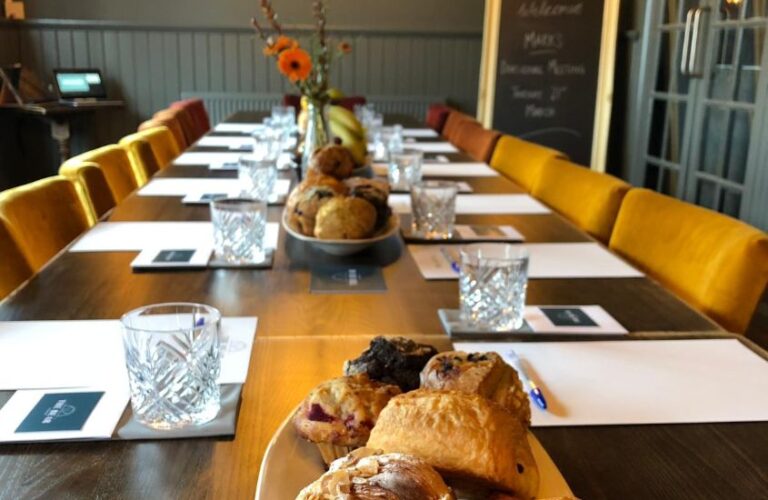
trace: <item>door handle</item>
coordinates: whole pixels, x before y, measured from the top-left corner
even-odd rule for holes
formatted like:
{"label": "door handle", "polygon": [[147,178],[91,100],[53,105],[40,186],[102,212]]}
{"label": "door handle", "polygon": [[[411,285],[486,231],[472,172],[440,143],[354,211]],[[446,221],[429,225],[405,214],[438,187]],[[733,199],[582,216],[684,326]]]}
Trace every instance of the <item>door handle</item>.
{"label": "door handle", "polygon": [[709,7],[699,7],[695,9],[693,17],[693,28],[691,33],[690,50],[690,54],[688,64],[688,75],[695,78],[699,78],[703,76],[703,72],[698,69],[698,50],[701,43],[700,39],[702,31],[701,27],[703,19],[703,13],[711,11]]}
{"label": "door handle", "polygon": [[683,45],[680,64],[680,73],[683,75],[688,75],[689,67],[689,59],[691,36],[691,30],[693,22],[694,13],[696,12],[697,8],[690,8],[687,12],[684,32],[683,35]]}

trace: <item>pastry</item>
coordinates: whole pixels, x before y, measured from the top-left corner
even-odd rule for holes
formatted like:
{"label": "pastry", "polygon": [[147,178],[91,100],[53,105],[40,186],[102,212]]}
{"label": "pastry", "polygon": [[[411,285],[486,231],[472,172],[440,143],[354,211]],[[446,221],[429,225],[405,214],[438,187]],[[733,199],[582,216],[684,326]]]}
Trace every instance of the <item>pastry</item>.
{"label": "pastry", "polygon": [[326,464],[356,448],[365,445],[371,429],[374,425],[380,412],[390,399],[401,392],[397,386],[373,381],[363,374],[354,376],[335,378],[322,383],[313,389],[301,404],[293,418],[293,424],[299,435],[317,445]]}
{"label": "pastry", "polygon": [[494,401],[515,415],[526,429],[530,424],[531,413],[529,400],[515,369],[510,366],[496,353],[469,353],[454,351],[436,354],[426,365],[421,373],[421,388],[456,390],[471,393],[475,393]]}
{"label": "pastry", "polygon": [[294,199],[290,200],[289,222],[291,226],[298,230],[304,235],[313,236],[315,228],[316,217],[321,207],[339,195],[331,188],[327,186],[313,186],[306,189],[301,189]]}
{"label": "pastry", "polygon": [[364,239],[373,235],[376,219],[376,210],[370,203],[360,198],[348,197],[337,197],[323,204],[317,212],[314,229],[315,238],[328,240],[351,239]]}
{"label": "pastry", "polygon": [[412,340],[402,337],[385,338],[380,336],[373,339],[368,349],[363,352],[357,359],[345,361],[344,370],[345,375],[364,373],[370,378],[379,381],[398,385],[404,392],[417,389],[420,383],[420,374],[426,363],[438,352],[433,346],[417,343]]}
{"label": "pastry", "polygon": [[338,179],[345,179],[351,176],[356,166],[353,156],[346,147],[339,145],[331,144],[315,151],[310,160],[309,167],[325,174],[330,175]]}
{"label": "pastry", "polygon": [[417,456],[436,468],[448,482],[457,481],[464,487],[502,491],[514,494],[521,499],[532,499],[538,490],[539,474],[527,437],[527,431],[513,415],[497,404],[481,396],[457,391],[440,391],[419,389],[392,398],[379,416],[366,446],[373,449],[380,449],[387,453],[402,453]]}
{"label": "pastry", "polygon": [[365,448],[361,448],[333,462],[326,473],[299,493],[296,500],[454,500],[454,496],[439,474],[430,466],[416,457],[400,454],[383,454]]}
{"label": "pastry", "polygon": [[377,211],[376,230],[386,225],[391,215],[391,209],[388,204],[389,188],[389,184],[383,181],[358,177],[353,177],[346,180],[345,183],[349,190],[349,195],[355,197],[359,197],[371,203]]}
{"label": "pastry", "polygon": [[337,194],[344,195],[348,193],[348,188],[345,183],[332,176],[324,174],[323,173],[313,169],[309,169],[304,180],[301,185],[305,187],[318,186],[327,186],[333,189]]}

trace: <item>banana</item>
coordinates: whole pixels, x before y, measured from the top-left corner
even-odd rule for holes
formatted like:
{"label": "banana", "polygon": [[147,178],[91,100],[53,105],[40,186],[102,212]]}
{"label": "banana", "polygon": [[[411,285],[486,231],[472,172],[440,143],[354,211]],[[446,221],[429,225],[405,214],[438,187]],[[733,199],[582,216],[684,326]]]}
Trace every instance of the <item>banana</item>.
{"label": "banana", "polygon": [[328,107],[327,115],[330,122],[335,122],[345,127],[360,139],[364,138],[365,134],[364,130],[361,124],[357,119],[353,112],[341,106],[332,105]]}
{"label": "banana", "polygon": [[367,151],[367,142],[359,137],[342,124],[331,120],[329,123],[329,127],[333,136],[338,138],[341,140],[341,144],[350,151],[357,165],[364,165],[366,161]]}
{"label": "banana", "polygon": [[330,99],[341,99],[344,97],[344,93],[339,89],[335,88],[330,88],[327,90],[327,94]]}

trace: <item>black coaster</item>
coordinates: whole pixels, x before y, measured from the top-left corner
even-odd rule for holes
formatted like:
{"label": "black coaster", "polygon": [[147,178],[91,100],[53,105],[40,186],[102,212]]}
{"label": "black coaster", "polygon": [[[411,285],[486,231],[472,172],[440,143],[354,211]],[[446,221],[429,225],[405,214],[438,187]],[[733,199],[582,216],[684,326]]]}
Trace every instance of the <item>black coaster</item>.
{"label": "black coaster", "polygon": [[495,336],[505,336],[518,334],[523,335],[533,334],[534,332],[530,325],[525,321],[520,329],[503,332],[490,331],[474,327],[463,323],[460,318],[460,311],[453,309],[438,309],[438,315],[445,332],[452,338],[491,338]]}
{"label": "black coaster", "polygon": [[387,288],[381,269],[373,266],[347,266],[320,265],[312,267],[310,289],[310,293],[333,294],[353,294],[386,292]]}

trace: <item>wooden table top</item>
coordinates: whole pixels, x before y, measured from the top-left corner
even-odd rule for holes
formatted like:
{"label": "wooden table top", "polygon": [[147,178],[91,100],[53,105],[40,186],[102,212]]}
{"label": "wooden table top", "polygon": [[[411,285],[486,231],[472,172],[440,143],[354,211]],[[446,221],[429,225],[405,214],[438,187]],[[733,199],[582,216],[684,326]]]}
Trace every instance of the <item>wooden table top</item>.
{"label": "wooden table top", "polygon": [[[168,301],[196,301],[217,306],[224,315],[258,315],[259,326],[234,439],[205,439],[139,442],[68,443],[0,446],[0,497],[39,496],[149,498],[253,498],[262,456],[274,431],[314,385],[340,373],[343,360],[357,356],[377,334],[417,336],[445,350],[451,347],[437,320],[436,309],[458,306],[457,282],[423,280],[400,238],[393,238],[353,258],[355,262],[382,266],[388,289],[387,293],[359,295],[313,295],[309,293],[309,266],[316,262],[349,262],[349,258],[329,257],[289,237],[282,230],[273,270],[222,270],[186,272],[131,273],[129,265],[136,253],[63,253],[16,294],[0,305],[0,320],[117,318],[128,310],[145,304]],[[555,428],[533,429],[575,492],[581,498],[756,498],[768,490],[768,423]],[[625,279],[530,280],[528,295],[530,304],[600,304],[631,331],[695,332],[717,329],[715,325],[647,278]],[[459,216],[458,221],[513,224],[531,242],[591,241],[587,236],[558,215]],[[208,208],[183,206],[178,198],[133,196],[121,203],[108,218],[112,221],[181,220],[209,220]],[[521,192],[517,186],[503,178],[470,178],[476,192]],[[210,173],[206,168],[173,166],[161,171],[160,176],[235,176],[225,172]],[[278,221],[282,207],[270,207],[269,220]],[[254,114],[239,114],[234,121],[254,120]]]}

